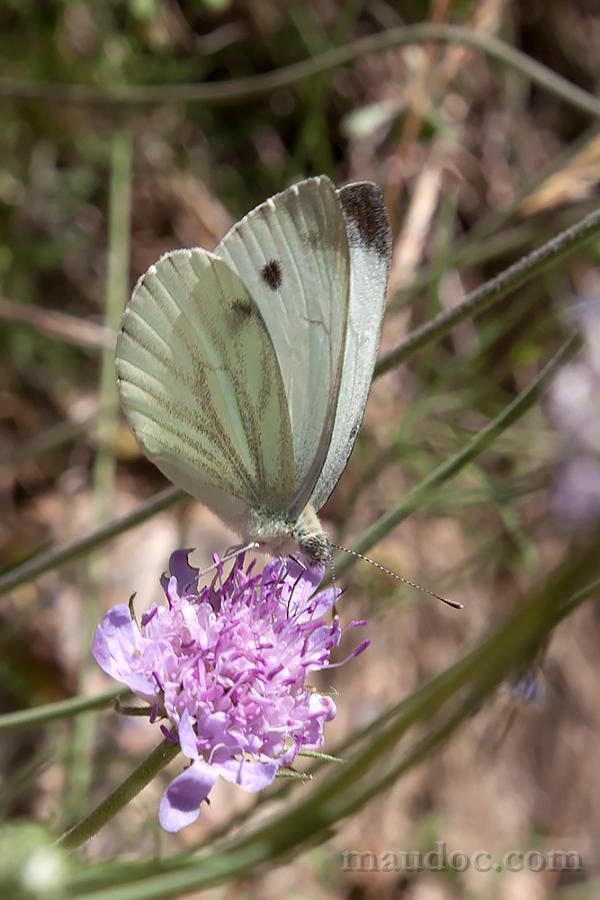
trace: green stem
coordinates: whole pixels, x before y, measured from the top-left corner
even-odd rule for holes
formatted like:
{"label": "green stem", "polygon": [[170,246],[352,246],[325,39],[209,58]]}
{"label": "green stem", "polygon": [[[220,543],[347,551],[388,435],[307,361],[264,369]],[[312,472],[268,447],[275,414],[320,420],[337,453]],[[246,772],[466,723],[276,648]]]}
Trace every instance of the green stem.
{"label": "green stem", "polygon": [[179,744],[165,740],[137,767],[125,781],[121,784],[83,820],[61,836],[58,843],[66,848],[71,849],[81,846],[94,835],[145,787],[157,774],[161,770],[173,760],[180,751]]}
{"label": "green stem", "polygon": [[392,29],[329,50],[316,57],[264,74],[218,82],[152,86],[119,85],[103,88],[78,84],[50,84],[7,78],[0,79],[0,97],[38,99],[62,103],[111,104],[134,106],[171,102],[197,102],[208,104],[240,102],[263,95],[348,64],[368,55],[384,52],[388,49],[430,42],[470,47],[509,67],[576,108],[596,117],[600,116],[600,100],[499,39],[459,26],[427,23]]}
{"label": "green stem", "polygon": [[78,421],[61,421],[36,435],[26,442],[11,450],[6,454],[0,457],[0,468],[8,468],[51,452],[62,445],[71,441],[94,426],[99,414],[97,410]]}
{"label": "green stem", "polygon": [[[501,413],[472,438],[458,453],[444,461],[410,491],[402,502],[394,509],[382,516],[356,543],[352,549],[360,553],[364,553],[424,502],[425,498],[436,488],[456,474],[491,445],[503,431],[518,419],[534,404],[543,386],[554,374],[576,344],[576,336],[571,336],[538,374],[532,384],[503,409]],[[355,562],[355,558],[347,554],[343,555],[336,562],[336,575],[342,573]]]}
{"label": "green stem", "polygon": [[0,595],[31,581],[43,574],[58,567],[81,557],[101,547],[107,542],[175,504],[186,496],[184,492],[174,487],[169,487],[158,493],[142,504],[132,512],[96,530],[91,534],[63,548],[53,549],[37,556],[0,577]]}
{"label": "green stem", "polygon": [[[547,233],[543,231],[544,225],[541,221],[532,219],[506,228],[493,234],[476,234],[475,229],[454,244],[445,266],[446,271],[454,269],[465,269],[483,264],[524,249],[531,245],[535,246],[542,239],[548,239]],[[398,290],[391,296],[386,305],[386,316],[406,308],[414,297],[435,284],[439,279],[439,266],[437,260],[433,260],[415,273],[409,284]],[[568,227],[573,223],[573,208],[570,207],[566,216],[553,217],[553,224],[565,228],[565,222],[560,222],[560,218],[565,219]],[[587,214],[589,209],[583,211]]]}
{"label": "green stem", "polygon": [[[116,128],[113,135],[111,151],[111,175],[109,197],[108,267],[105,297],[105,316],[104,325],[108,333],[115,334],[129,293],[130,221],[131,182],[132,178],[132,139],[126,126]],[[118,424],[118,399],[114,368],[114,342],[102,351],[100,366],[98,446],[94,467],[94,499],[98,524],[106,525],[112,506],[112,497],[115,467],[114,450]]]}
{"label": "green stem", "polygon": [[105,707],[120,697],[130,694],[129,688],[120,688],[113,688],[95,696],[85,696],[79,695],[68,699],[10,713],[0,716],[0,733],[13,730],[35,727],[49,722],[75,716],[90,711]]}
{"label": "green stem", "polygon": [[600,233],[600,208],[535,250],[489,281],[480,286],[468,295],[453,309],[441,313],[413,332],[396,348],[384,356],[377,364],[374,377],[384,374],[407,358],[423,346],[441,336],[463,320],[481,312],[498,300]]}
{"label": "green stem", "polygon": [[600,594],[600,579],[597,579],[592,582],[567,599],[562,608],[563,617],[567,617],[573,612],[583,603],[589,599],[594,595]]}
{"label": "green stem", "polygon": [[[132,140],[127,126],[117,125],[113,131],[110,159],[110,182],[108,206],[108,261],[105,294],[104,325],[108,333],[115,333],[127,299],[129,284],[129,248],[132,159]],[[100,527],[107,524],[113,503],[114,482],[116,467],[115,448],[118,423],[118,400],[114,372],[114,344],[102,350],[100,361],[99,394],[100,415],[97,432],[98,439],[92,475],[95,526]],[[77,820],[87,807],[92,778],[92,761],[95,725],[94,717],[78,717],[73,725],[66,789],[65,807],[69,821]],[[101,589],[104,578],[104,558],[90,557],[81,588],[85,601],[80,610],[80,661],[78,693],[88,693],[97,668],[89,651],[99,614]]]}

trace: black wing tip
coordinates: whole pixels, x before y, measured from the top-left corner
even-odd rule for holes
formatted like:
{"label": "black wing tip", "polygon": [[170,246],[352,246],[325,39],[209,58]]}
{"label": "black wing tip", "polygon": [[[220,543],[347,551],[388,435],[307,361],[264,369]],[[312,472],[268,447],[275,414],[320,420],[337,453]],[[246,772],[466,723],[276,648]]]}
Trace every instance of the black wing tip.
{"label": "black wing tip", "polygon": [[[392,248],[392,239],[390,227],[382,191],[378,185],[373,182],[355,182],[339,189],[338,195],[347,219],[352,223],[354,232],[363,245],[383,259],[389,260]],[[352,243],[353,234],[349,236]]]}

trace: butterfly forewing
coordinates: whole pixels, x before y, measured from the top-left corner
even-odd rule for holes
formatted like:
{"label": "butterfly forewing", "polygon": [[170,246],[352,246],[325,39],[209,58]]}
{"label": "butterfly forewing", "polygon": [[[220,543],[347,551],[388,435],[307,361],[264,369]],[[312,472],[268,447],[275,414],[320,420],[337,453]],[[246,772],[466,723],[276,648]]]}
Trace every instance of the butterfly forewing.
{"label": "butterfly forewing", "polygon": [[318,510],[323,506],[336,484],[345,466],[355,441],[362,419],[372,378],[380,336],[392,247],[391,233],[382,194],[377,185],[367,182],[349,184],[338,192],[347,226],[351,265],[350,299],[344,357],[335,420],[327,455],[311,499],[314,508]]}
{"label": "butterfly forewing", "polygon": [[334,425],[343,362],[349,300],[350,264],[347,229],[341,203],[333,184],[324,175],[300,183],[260,205],[231,229],[216,251],[239,275],[258,305],[275,348],[288,402],[294,445],[295,489],[290,511],[292,517],[298,515],[312,493],[326,458]]}
{"label": "butterfly forewing", "polygon": [[199,248],[168,253],[139,280],[124,314],[117,344],[116,365],[122,402],[130,425],[146,454],[170,480],[215,510],[223,520],[239,530],[248,508],[263,508],[273,513],[286,512],[294,497],[294,466],[292,436],[286,396],[273,344],[257,305],[244,284],[223,260]]}

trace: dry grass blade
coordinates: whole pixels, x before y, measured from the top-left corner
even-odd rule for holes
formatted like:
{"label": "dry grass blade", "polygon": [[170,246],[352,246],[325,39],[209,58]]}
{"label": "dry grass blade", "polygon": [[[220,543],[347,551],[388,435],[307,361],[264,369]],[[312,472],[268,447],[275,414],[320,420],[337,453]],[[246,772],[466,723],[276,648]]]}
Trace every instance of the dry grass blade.
{"label": "dry grass blade", "polygon": [[30,304],[23,304],[4,297],[0,297],[0,320],[10,324],[26,325],[43,335],[70,345],[98,350],[110,349],[114,348],[116,337],[114,333],[103,325],[89,321],[83,320],[68,314],[53,310],[46,310]]}

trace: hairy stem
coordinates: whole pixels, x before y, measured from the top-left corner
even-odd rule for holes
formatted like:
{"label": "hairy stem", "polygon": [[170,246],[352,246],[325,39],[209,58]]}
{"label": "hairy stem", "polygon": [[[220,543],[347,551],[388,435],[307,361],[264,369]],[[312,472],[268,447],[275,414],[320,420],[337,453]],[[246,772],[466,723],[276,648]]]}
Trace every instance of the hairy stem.
{"label": "hairy stem", "polygon": [[58,842],[62,846],[71,849],[81,846],[94,835],[128,803],[167,765],[175,758],[180,751],[179,744],[165,740],[100,804],[86,817],[80,822],[62,835]]}
{"label": "hairy stem", "polygon": [[55,720],[69,718],[87,712],[96,710],[109,705],[119,698],[126,696],[130,693],[128,688],[114,688],[93,696],[79,695],[71,698],[5,714],[0,717],[0,733],[13,730],[35,727]]}
{"label": "hairy stem", "polygon": [[132,512],[96,530],[89,535],[63,548],[53,549],[38,555],[0,577],[0,595],[14,589],[35,579],[45,573],[77,559],[101,547],[109,541],[175,504],[185,497],[184,492],[174,487],[169,487],[158,493],[143,503]]}

